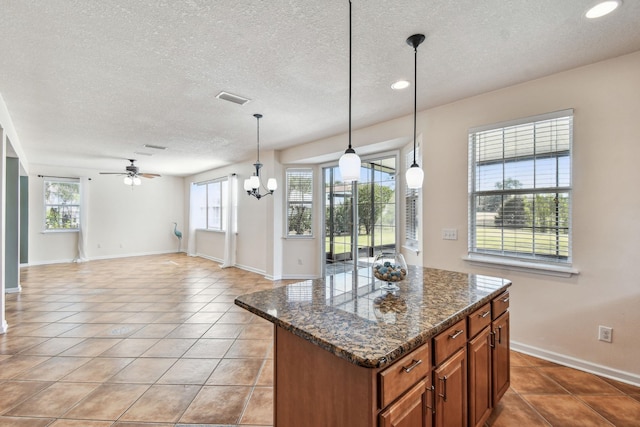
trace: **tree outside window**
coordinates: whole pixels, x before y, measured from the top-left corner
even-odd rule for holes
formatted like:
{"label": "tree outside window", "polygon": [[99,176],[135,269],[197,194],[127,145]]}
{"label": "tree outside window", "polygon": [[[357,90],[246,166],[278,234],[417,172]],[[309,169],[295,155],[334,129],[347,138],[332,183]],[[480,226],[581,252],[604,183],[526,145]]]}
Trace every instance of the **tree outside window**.
{"label": "tree outside window", "polygon": [[286,171],[287,191],[287,236],[312,236],[313,189],[313,175],[311,169],[290,169]]}
{"label": "tree outside window", "polygon": [[470,212],[469,223],[470,231],[469,252],[471,253],[545,262],[571,263],[571,154],[573,117],[571,111],[562,111],[532,118],[527,118],[502,126],[498,125],[474,130],[469,133],[470,155]]}
{"label": "tree outside window", "polygon": [[45,230],[53,231],[56,230],[79,230],[80,206],[80,183],[71,181],[60,181],[46,180],[44,184],[45,208]]}

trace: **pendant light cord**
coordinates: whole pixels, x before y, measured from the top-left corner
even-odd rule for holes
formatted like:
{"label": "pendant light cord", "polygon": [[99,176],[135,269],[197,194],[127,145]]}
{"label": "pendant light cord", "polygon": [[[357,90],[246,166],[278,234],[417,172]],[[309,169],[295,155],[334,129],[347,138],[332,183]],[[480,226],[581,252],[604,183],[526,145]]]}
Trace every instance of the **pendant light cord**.
{"label": "pendant light cord", "polygon": [[414,139],[413,162],[412,166],[418,166],[416,162],[416,128],[417,106],[417,45],[414,48],[414,124],[413,122],[414,128]]}
{"label": "pendant light cord", "polygon": [[348,149],[352,151],[352,140],[351,135],[352,123],[352,59],[352,4],[351,0],[349,0],[349,126],[348,145]]}
{"label": "pendant light cord", "polygon": [[260,149],[259,145],[260,143],[260,138],[259,123],[260,117],[256,117],[257,119],[257,163],[261,162],[260,161],[259,157]]}

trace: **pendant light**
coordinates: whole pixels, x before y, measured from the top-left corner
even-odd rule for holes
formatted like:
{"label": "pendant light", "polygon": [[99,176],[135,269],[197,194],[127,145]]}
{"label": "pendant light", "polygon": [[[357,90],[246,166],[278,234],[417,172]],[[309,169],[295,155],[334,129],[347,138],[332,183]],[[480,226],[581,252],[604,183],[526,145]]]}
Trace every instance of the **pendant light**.
{"label": "pendant light", "polygon": [[406,177],[407,187],[410,189],[421,189],[424,177],[424,172],[419,166],[416,161],[416,128],[417,106],[417,47],[425,40],[425,36],[422,34],[415,34],[406,39],[407,44],[408,44],[414,48],[414,108],[413,131],[413,162],[410,168],[406,172]]}
{"label": "pendant light", "polygon": [[352,58],[352,5],[351,0],[349,2],[349,113],[348,148],[339,160],[339,167],[343,182],[357,181],[360,175],[361,161],[352,146],[351,113],[352,107]]}
{"label": "pendant light", "polygon": [[253,114],[257,121],[257,161],[253,165],[255,168],[255,174],[244,180],[244,189],[248,195],[256,197],[258,200],[267,195],[272,195],[277,188],[277,182],[275,178],[268,178],[267,184],[266,193],[260,195],[260,188],[261,184],[260,179],[260,170],[263,165],[260,161],[259,156],[260,149],[259,144],[260,136],[259,120],[263,117],[262,114]]}

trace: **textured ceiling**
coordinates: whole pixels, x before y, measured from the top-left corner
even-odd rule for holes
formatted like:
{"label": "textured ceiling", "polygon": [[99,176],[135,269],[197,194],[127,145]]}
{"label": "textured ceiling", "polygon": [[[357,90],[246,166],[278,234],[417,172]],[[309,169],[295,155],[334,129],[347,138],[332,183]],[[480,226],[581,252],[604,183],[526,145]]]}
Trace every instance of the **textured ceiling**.
{"label": "textured ceiling", "polygon": [[[240,161],[252,163],[255,157],[255,120],[251,114],[261,112],[261,148],[283,148],[348,131],[348,0],[189,0],[185,1],[75,0],[0,0],[0,92],[6,103],[29,163],[68,166],[117,171],[125,168],[127,158],[138,158],[141,171],[182,176]],[[640,46],[640,1],[626,0],[614,14],[590,22],[582,16],[594,0],[430,0],[353,0],[353,129],[412,113],[412,90],[392,91],[389,84],[400,78],[413,79],[413,51],[404,41],[411,33],[424,32],[428,39],[419,47],[418,104],[419,110],[639,50]],[[222,90],[252,99],[243,107],[214,98]],[[142,148],[144,144],[167,146],[162,152]],[[135,152],[154,152],[153,157],[138,156]]]}

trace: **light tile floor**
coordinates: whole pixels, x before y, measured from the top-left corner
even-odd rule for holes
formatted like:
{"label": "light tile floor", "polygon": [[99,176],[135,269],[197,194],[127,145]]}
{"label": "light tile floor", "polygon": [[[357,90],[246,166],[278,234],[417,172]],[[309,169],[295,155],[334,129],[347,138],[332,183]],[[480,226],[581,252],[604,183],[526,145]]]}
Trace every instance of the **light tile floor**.
{"label": "light tile floor", "polygon": [[[273,378],[272,325],[234,305],[233,300],[239,294],[286,284],[267,280],[258,275],[233,268],[223,270],[214,262],[181,254],[166,255],[30,267],[21,269],[23,293],[7,295],[6,309],[9,332],[0,336],[0,426],[104,427],[109,426],[147,427],[192,425],[209,426],[272,426]],[[640,426],[640,389],[560,366],[512,351],[512,386],[486,425],[493,426]]]}

